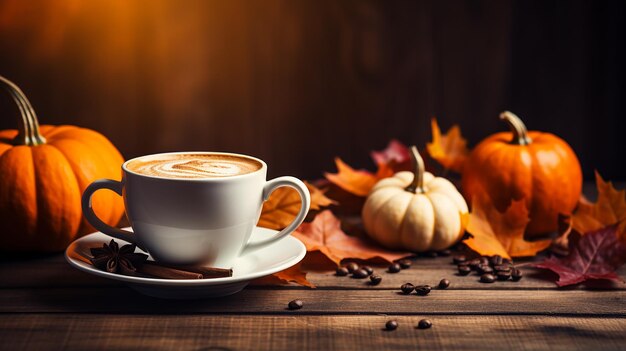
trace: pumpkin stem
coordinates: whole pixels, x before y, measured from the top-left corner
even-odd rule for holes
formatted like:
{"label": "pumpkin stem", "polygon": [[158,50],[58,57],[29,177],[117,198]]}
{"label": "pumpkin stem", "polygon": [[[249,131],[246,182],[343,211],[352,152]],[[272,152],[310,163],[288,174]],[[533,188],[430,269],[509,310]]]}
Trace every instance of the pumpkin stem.
{"label": "pumpkin stem", "polygon": [[405,188],[405,190],[414,193],[424,193],[423,181],[423,177],[425,169],[424,162],[416,146],[411,146],[410,150],[411,154],[411,158],[413,167],[414,176],[413,180],[409,186]]}
{"label": "pumpkin stem", "polygon": [[4,77],[0,76],[0,86],[7,90],[19,108],[21,118],[18,121],[18,133],[14,141],[14,145],[21,145],[34,146],[44,144],[46,143],[46,139],[40,134],[38,121],[36,115],[32,106],[24,94],[18,86]]}
{"label": "pumpkin stem", "polygon": [[513,113],[509,111],[505,111],[500,114],[500,119],[506,121],[510,128],[513,135],[513,139],[511,140],[511,144],[520,145],[529,145],[533,140],[528,136],[528,132],[526,127],[522,121],[518,116]]}

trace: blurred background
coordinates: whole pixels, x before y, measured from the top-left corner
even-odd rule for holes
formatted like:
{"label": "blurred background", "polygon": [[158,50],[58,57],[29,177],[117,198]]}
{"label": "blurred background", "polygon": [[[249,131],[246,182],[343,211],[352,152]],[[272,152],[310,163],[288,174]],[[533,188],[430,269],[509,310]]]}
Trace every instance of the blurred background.
{"label": "blurred background", "polygon": [[[555,133],[568,141],[579,156],[588,180],[597,168],[606,179],[626,180],[626,117],[626,1],[421,1],[231,0],[227,1],[125,0],[0,0],[0,74],[14,81],[27,93],[43,124],[72,124],[95,129],[108,137],[127,158],[155,152],[190,150],[232,151],[255,155],[269,162],[271,176],[287,174],[312,179],[334,169],[333,157],[339,156],[354,167],[373,167],[368,151],[383,148],[391,138],[422,147],[430,138],[430,118],[436,116],[443,131],[456,122],[472,146],[491,133],[507,129],[498,119],[498,113],[507,108],[521,116],[529,128]],[[17,109],[6,94],[0,96],[0,129],[15,128]]]}

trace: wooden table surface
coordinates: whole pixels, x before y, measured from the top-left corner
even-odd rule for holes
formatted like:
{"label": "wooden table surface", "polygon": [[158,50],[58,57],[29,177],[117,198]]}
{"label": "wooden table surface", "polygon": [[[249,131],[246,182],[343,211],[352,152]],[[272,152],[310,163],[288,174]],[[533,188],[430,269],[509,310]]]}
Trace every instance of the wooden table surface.
{"label": "wooden table surface", "polygon": [[[309,273],[310,280],[319,288],[260,286],[249,287],[236,295],[211,300],[179,301],[161,300],[143,296],[120,283],[85,274],[69,266],[61,255],[0,262],[0,349],[12,350],[27,349],[177,349],[232,350],[363,349],[390,350],[423,348],[430,349],[557,349],[564,350],[587,349],[617,350],[626,348],[626,285],[620,284],[613,290],[584,288],[556,289],[548,274],[529,268],[521,268],[526,276],[519,282],[480,283],[474,274],[464,277],[458,276],[450,257],[417,258],[412,267],[397,274],[386,273],[383,267],[377,269],[384,281],[374,288],[362,280],[336,276],[332,273]],[[447,290],[434,289],[427,297],[399,294],[399,286],[406,282],[436,285],[442,277],[453,282]],[[294,299],[303,299],[304,308],[296,311],[286,309],[287,303]],[[422,317],[433,321],[432,329],[422,330],[414,328]],[[398,320],[399,328],[392,332],[383,330],[386,320]]]}

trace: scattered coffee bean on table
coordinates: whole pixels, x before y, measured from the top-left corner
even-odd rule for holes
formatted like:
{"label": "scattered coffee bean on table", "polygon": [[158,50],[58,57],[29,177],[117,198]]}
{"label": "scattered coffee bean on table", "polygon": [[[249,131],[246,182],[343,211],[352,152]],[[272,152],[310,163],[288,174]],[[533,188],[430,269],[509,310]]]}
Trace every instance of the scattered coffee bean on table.
{"label": "scattered coffee bean on table", "polygon": [[439,288],[441,289],[445,289],[449,287],[450,285],[450,281],[447,279],[442,279],[439,283]]}
{"label": "scattered coffee bean on table", "polygon": [[409,283],[404,283],[406,284],[401,285],[400,290],[405,294],[410,294],[415,288],[415,286],[413,284]]}
{"label": "scattered coffee bean on table", "polygon": [[359,268],[352,273],[352,277],[357,279],[361,279],[366,278],[369,276],[368,272],[364,269],[363,268]]}
{"label": "scattered coffee bean on table", "polygon": [[511,276],[511,272],[509,271],[499,271],[501,272],[497,272],[496,276],[498,281],[504,281],[508,280]]}
{"label": "scattered coffee bean on table", "polygon": [[400,266],[403,269],[407,269],[411,267],[412,261],[408,260],[409,259],[405,259],[397,262]]}
{"label": "scattered coffee bean on table", "polygon": [[371,275],[370,277],[370,281],[371,285],[377,285],[381,283],[382,279],[382,277],[378,275]]}
{"label": "scattered coffee bean on table", "polygon": [[458,264],[466,262],[466,257],[463,255],[458,255],[454,257],[453,258],[453,263],[458,265]]}
{"label": "scattered coffee bean on table", "polygon": [[391,264],[388,268],[388,272],[391,273],[396,273],[400,272],[401,268],[399,264],[397,263],[393,263],[395,264]]}
{"label": "scattered coffee bean on table", "polygon": [[398,322],[395,320],[390,320],[386,322],[385,327],[389,331],[397,329],[398,325]]}
{"label": "scattered coffee bean on table", "polygon": [[303,307],[303,303],[301,300],[297,299],[289,302],[288,307],[291,310],[295,310],[300,309]]}
{"label": "scattered coffee bean on table", "polygon": [[468,264],[471,269],[476,269],[481,263],[482,262],[478,259],[474,259],[470,261],[469,260]]}
{"label": "scattered coffee bean on table", "polygon": [[503,258],[499,255],[494,255],[488,260],[490,260],[490,264],[493,266],[501,265],[503,262]]}
{"label": "scattered coffee bean on table", "polygon": [[495,282],[496,279],[493,274],[487,273],[480,276],[480,282],[485,283],[491,283]]}
{"label": "scattered coffee bean on table", "polygon": [[351,273],[360,268],[359,267],[355,262],[350,262],[345,266],[348,270],[349,273]]}
{"label": "scattered coffee bean on table", "polygon": [[349,273],[348,269],[345,267],[339,267],[338,269],[337,267],[336,274],[338,276],[347,276]]}
{"label": "scattered coffee bean on table", "polygon": [[492,267],[488,265],[484,265],[482,264],[478,266],[476,270],[477,270],[478,274],[480,275],[488,273],[490,274],[494,271]]}
{"label": "scattered coffee bean on table", "polygon": [[415,289],[416,294],[420,296],[424,296],[428,295],[431,291],[431,287],[428,285],[419,285],[421,286],[416,286]]}
{"label": "scattered coffee bean on table", "polygon": [[520,269],[514,268],[511,272],[511,276],[512,280],[517,282],[518,281],[522,278],[523,275]]}
{"label": "scattered coffee bean on table", "polygon": [[458,267],[458,271],[459,275],[465,276],[470,274],[471,273],[471,269],[469,266],[465,265],[459,265]]}
{"label": "scattered coffee bean on table", "polygon": [[362,266],[361,269],[365,270],[368,274],[369,275],[373,274],[374,271],[373,270],[370,266]]}
{"label": "scattered coffee bean on table", "polygon": [[500,272],[511,271],[511,267],[508,265],[495,265],[494,268],[496,272]]}
{"label": "scattered coffee bean on table", "polygon": [[419,321],[417,327],[419,329],[427,329],[432,327],[432,323],[430,320],[426,319],[423,319]]}

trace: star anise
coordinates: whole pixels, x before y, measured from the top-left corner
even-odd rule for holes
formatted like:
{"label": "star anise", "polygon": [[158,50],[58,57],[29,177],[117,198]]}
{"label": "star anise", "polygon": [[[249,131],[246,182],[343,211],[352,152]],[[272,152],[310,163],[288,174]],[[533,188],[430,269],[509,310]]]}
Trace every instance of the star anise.
{"label": "star anise", "polygon": [[137,275],[137,267],[147,261],[148,255],[140,253],[135,253],[136,244],[126,244],[120,248],[114,240],[111,240],[109,244],[103,243],[102,248],[91,248],[90,250],[93,257],[89,259],[95,267],[111,273],[120,273],[126,275]]}

